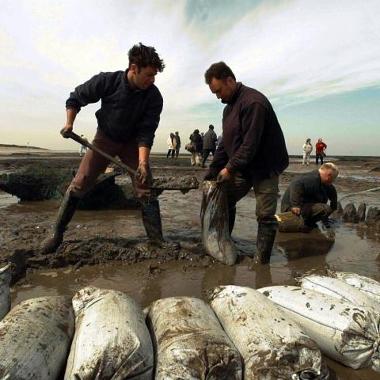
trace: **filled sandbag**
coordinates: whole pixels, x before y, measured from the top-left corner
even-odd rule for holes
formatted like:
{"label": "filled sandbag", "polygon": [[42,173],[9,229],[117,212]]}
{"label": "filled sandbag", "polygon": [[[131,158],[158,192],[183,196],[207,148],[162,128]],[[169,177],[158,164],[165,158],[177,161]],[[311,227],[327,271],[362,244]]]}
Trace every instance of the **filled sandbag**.
{"label": "filled sandbag", "polygon": [[75,333],[66,368],[65,379],[69,380],[74,379],[110,379],[114,380],[121,379],[152,379],[153,367],[153,349],[148,329],[145,323],[145,317],[141,309],[135,301],[124,293],[112,290],[100,289],[93,287],[86,287],[77,292],[73,298],[73,304],[75,315]]}
{"label": "filled sandbag", "polygon": [[314,275],[310,275],[302,278],[300,282],[302,288],[316,291],[342,300],[356,305],[368,307],[372,307],[374,311],[380,314],[380,303],[364,293],[339,279],[325,276]]}
{"label": "filled sandbag", "polygon": [[337,278],[354,287],[358,289],[377,301],[380,302],[380,282],[377,281],[371,278],[354,273],[346,272],[332,271],[328,271],[329,276]]}
{"label": "filled sandbag", "polygon": [[242,365],[239,353],[225,333],[210,306],[200,299],[185,297],[171,297],[153,302],[149,310],[148,320],[152,333],[153,342],[156,348],[156,367],[155,380],[197,379],[212,380],[235,380],[242,379]]}
{"label": "filled sandbag", "polygon": [[328,379],[328,371],[323,361],[321,352],[315,342],[303,333],[294,321],[276,305],[256,290],[250,288],[229,285],[216,287],[210,295],[210,304],[226,332],[242,355],[244,363],[244,378],[253,380],[304,379]]}
{"label": "filled sandbag", "polygon": [[300,214],[299,216],[290,211],[285,212],[281,213],[275,215],[276,218],[278,222],[278,228],[279,232],[305,232],[311,229],[309,227],[308,229],[305,225],[303,217]]}
{"label": "filled sandbag", "polygon": [[11,301],[10,298],[10,287],[11,275],[10,270],[11,266],[12,265],[8,264],[7,265],[1,268],[0,269],[0,321],[2,320],[5,315],[9,312],[10,308]]}
{"label": "filled sandbag", "polygon": [[355,305],[324,294],[294,286],[273,286],[259,289],[261,293],[280,306],[299,324],[303,331],[317,343],[323,353],[339,362],[355,369],[365,367],[372,367],[375,371],[380,371],[380,356],[379,349],[380,333],[379,329],[380,323],[380,316],[370,308]]}
{"label": "filled sandbag", "polygon": [[203,181],[203,195],[201,209],[202,241],[205,249],[208,254],[224,264],[231,265],[235,264],[237,257],[237,253],[229,231],[229,218],[227,198],[226,194],[222,186],[213,181]]}
{"label": "filled sandbag", "polygon": [[0,379],[22,380],[27,379],[52,380],[58,378],[65,365],[74,329],[74,318],[70,297],[43,297],[31,299],[22,302],[13,308],[0,323]]}

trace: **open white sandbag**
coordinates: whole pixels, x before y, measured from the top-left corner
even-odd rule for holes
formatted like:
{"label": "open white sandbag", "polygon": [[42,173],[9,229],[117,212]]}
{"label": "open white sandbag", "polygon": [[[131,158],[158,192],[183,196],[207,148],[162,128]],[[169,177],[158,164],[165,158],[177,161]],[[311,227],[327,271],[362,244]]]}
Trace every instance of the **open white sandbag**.
{"label": "open white sandbag", "polygon": [[256,290],[249,288],[230,285],[217,287],[210,295],[210,303],[224,329],[242,355],[244,363],[244,378],[262,380],[297,379],[323,379],[328,378],[328,371],[323,362],[322,355],[316,343],[302,332],[298,325],[280,308]]}
{"label": "open white sandbag", "polygon": [[377,301],[380,302],[380,282],[368,277],[356,274],[356,273],[345,272],[333,271],[329,271],[329,276],[337,278],[358,289]]}
{"label": "open white sandbag", "polygon": [[66,361],[74,329],[74,318],[70,297],[41,297],[23,301],[12,309],[0,323],[0,379],[19,380],[29,379],[48,380],[57,379],[64,368]]}
{"label": "open white sandbag", "polygon": [[122,292],[91,287],[86,287],[77,292],[73,298],[73,303],[76,324],[75,333],[66,368],[65,379],[69,380],[74,379],[115,379],[152,379],[153,369],[153,347],[142,310],[134,300]]}
{"label": "open white sandbag", "polygon": [[271,300],[282,307],[301,327],[305,333],[315,341],[326,355],[352,368],[371,367],[376,371],[380,371],[380,349],[379,345],[380,339],[380,316],[370,308],[355,305],[324,294],[294,286],[275,286],[258,289]]}
{"label": "open white sandbag", "polygon": [[152,332],[153,341],[156,347],[156,369],[155,380],[161,380],[196,379],[209,380],[235,380],[242,379],[242,365],[239,353],[225,333],[210,306],[200,299],[187,297],[171,297],[153,302],[149,310],[148,319]]}
{"label": "open white sandbag", "polygon": [[380,303],[375,300],[369,296],[339,279],[325,276],[313,275],[309,275],[311,276],[306,276],[301,279],[301,287],[305,289],[313,290],[342,300],[356,305],[368,307],[372,307],[374,311],[380,314]]}
{"label": "open white sandbag", "polygon": [[7,265],[1,268],[0,269],[0,321],[2,320],[5,315],[9,312],[10,308],[11,301],[10,298],[10,280],[11,282],[10,264],[7,264]]}
{"label": "open white sandbag", "polygon": [[237,257],[237,253],[229,231],[229,218],[227,197],[222,186],[213,181],[203,181],[203,195],[201,208],[202,240],[204,248],[208,254],[224,264],[231,265],[235,264]]}

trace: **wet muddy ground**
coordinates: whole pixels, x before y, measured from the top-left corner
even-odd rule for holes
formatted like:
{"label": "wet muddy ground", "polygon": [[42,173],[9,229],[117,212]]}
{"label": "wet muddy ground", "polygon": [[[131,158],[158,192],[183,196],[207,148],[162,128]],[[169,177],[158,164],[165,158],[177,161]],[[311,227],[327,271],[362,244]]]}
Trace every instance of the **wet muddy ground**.
{"label": "wet muddy ground", "polygon": [[[232,267],[225,266],[204,255],[200,240],[200,214],[201,190],[193,190],[186,194],[176,191],[165,191],[160,197],[164,234],[170,244],[163,247],[150,246],[146,240],[139,210],[118,210],[78,211],[68,229],[64,243],[57,253],[46,258],[38,255],[38,248],[53,223],[59,205],[59,201],[27,202],[18,203],[18,199],[0,192],[1,239],[0,260],[11,256],[20,262],[24,260],[29,268],[12,287],[12,301],[14,305],[25,299],[43,295],[73,294],[77,290],[87,285],[91,285],[125,291],[144,306],[159,298],[178,295],[187,295],[203,298],[207,289],[223,284],[235,284],[256,288],[274,284],[295,284],[295,278],[307,272],[324,272],[327,268],[344,271],[351,271],[380,280],[380,230],[361,224],[345,224],[337,222],[334,235],[319,228],[308,234],[292,233],[278,233],[270,265],[255,266],[251,257],[254,253],[257,224],[255,218],[255,200],[252,193],[238,204],[237,219],[233,236],[240,253],[238,264]],[[339,197],[380,186],[380,158],[337,159],[341,174],[336,184]],[[53,167],[75,167],[79,161],[76,156],[43,154],[38,156],[0,156],[0,173],[19,167],[32,160],[43,160]],[[195,175],[201,180],[205,170],[189,168],[189,158],[173,161],[156,156],[153,160],[154,175]],[[331,361],[327,361],[338,379],[377,379],[379,375],[370,370],[353,371]],[[349,202],[360,203],[380,207],[380,192],[369,192],[346,197],[342,202],[343,206]],[[302,167],[298,160],[294,159],[282,177],[280,187],[281,195],[291,179],[300,172],[315,169]]]}

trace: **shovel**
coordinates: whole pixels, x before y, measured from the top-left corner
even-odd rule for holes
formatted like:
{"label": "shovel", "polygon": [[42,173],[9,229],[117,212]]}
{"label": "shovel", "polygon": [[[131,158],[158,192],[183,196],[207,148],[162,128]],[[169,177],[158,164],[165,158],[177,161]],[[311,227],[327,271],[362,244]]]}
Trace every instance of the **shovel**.
{"label": "shovel", "polygon": [[92,150],[95,151],[115,164],[132,175],[135,176],[137,171],[133,169],[127,165],[108,154],[81,137],[75,133],[71,131],[72,132],[66,132],[64,133],[64,137],[68,137]]}
{"label": "shovel", "polygon": [[[155,190],[159,194],[164,190],[179,190],[183,192],[187,192],[191,189],[197,189],[200,185],[195,177],[184,176],[180,181],[175,181],[173,177],[153,179],[153,183],[150,189]],[[72,132],[65,132],[63,137],[68,137],[81,144],[98,153],[109,160],[122,169],[128,172],[130,175],[135,176],[137,171],[103,151],[78,135],[71,131]]]}

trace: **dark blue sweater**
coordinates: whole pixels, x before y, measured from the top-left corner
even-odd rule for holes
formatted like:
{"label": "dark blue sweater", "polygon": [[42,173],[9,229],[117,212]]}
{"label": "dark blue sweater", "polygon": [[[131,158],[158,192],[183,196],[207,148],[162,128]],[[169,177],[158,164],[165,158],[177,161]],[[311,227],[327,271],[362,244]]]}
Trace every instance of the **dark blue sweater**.
{"label": "dark blue sweater", "polygon": [[155,132],[158,126],[163,105],[163,99],[158,89],[154,84],[145,90],[140,90],[131,88],[127,79],[127,71],[118,71],[116,72],[107,72],[96,75],[89,80],[75,88],[66,102],[66,108],[74,108],[80,111],[81,107],[85,106],[90,103],[95,103],[101,100],[101,108],[95,113],[98,123],[98,127],[110,138],[115,141],[126,142],[135,138],[139,146],[151,147],[153,143]]}

